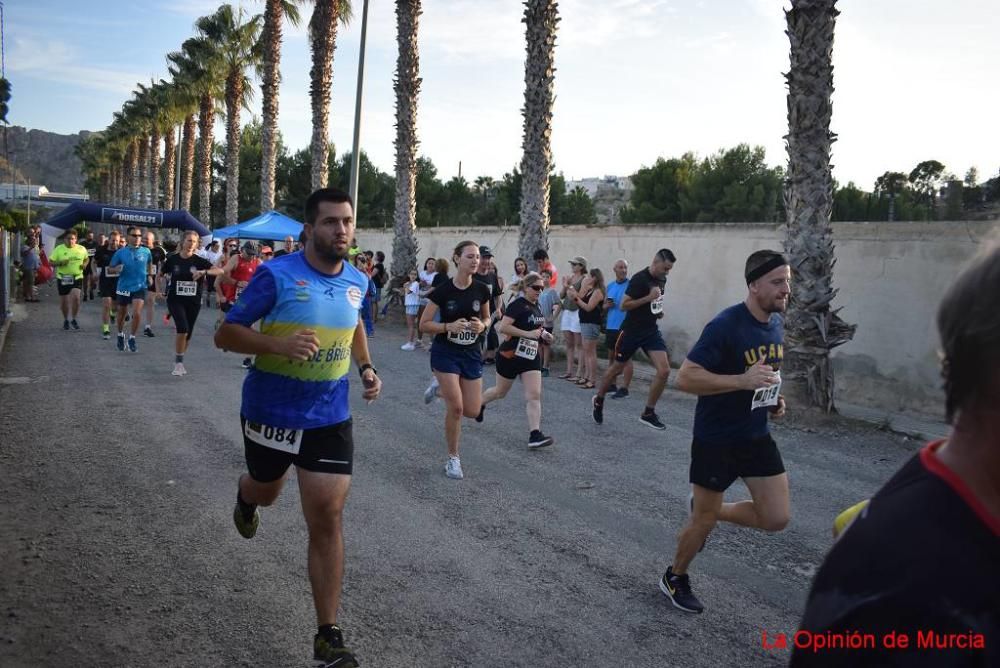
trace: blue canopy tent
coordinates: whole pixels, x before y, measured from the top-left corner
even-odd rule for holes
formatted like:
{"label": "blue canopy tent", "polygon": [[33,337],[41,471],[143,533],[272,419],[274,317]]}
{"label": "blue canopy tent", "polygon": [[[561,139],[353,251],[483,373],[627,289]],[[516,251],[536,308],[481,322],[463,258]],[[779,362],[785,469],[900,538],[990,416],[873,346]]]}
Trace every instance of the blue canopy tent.
{"label": "blue canopy tent", "polygon": [[185,210],[168,210],[120,207],[91,202],[75,202],[48,220],[44,224],[58,231],[57,235],[82,221],[127,226],[168,229],[194,230],[201,236],[211,235],[211,231]]}
{"label": "blue canopy tent", "polygon": [[275,241],[280,241],[291,235],[297,241],[304,225],[297,221],[276,211],[270,211],[256,217],[233,226],[217,229],[212,231],[213,238],[222,240],[232,238]]}

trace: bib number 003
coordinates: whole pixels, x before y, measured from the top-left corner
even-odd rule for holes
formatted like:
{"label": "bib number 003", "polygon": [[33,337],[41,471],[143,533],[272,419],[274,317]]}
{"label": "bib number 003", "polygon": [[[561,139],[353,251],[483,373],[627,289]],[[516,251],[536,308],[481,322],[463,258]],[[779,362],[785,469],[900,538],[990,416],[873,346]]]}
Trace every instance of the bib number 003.
{"label": "bib number 003", "polygon": [[244,433],[247,439],[266,447],[294,454],[298,454],[300,445],[300,430],[279,428],[254,422],[246,421],[244,429]]}

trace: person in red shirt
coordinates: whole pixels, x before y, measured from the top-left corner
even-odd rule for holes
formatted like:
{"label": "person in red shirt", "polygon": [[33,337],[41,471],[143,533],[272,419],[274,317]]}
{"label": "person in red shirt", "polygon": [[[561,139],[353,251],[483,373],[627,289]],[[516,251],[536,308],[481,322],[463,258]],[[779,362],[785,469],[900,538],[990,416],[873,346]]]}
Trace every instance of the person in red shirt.
{"label": "person in red shirt", "polygon": [[556,269],[545,250],[539,248],[533,255],[533,259],[537,265],[537,272],[540,273],[547,270],[551,276],[549,283],[549,288],[556,288],[558,284],[558,274]]}
{"label": "person in red shirt", "polygon": [[[229,311],[232,306],[239,298],[243,290],[249,282],[261,261],[257,256],[256,246],[248,240],[243,245],[240,253],[229,258],[223,269],[223,273],[221,277],[221,291],[220,308],[224,313]],[[252,363],[252,359],[248,357],[243,360],[243,367],[249,369]]]}

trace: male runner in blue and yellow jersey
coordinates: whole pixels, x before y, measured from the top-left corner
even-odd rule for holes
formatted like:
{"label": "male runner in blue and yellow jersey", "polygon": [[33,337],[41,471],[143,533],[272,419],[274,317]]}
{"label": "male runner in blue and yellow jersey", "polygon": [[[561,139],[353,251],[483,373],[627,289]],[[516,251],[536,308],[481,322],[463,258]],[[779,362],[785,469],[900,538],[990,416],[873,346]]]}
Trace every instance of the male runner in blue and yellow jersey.
{"label": "male runner in blue and yellow jersey", "polygon": [[[358,313],[369,279],[345,260],[355,229],[352,199],[337,189],[320,189],[309,196],[305,208],[305,252],[286,255],[260,266],[216,333],[215,342],[219,348],[257,357],[243,385],[241,419],[248,473],[240,476],[234,519],[238,530],[246,539],[254,536],[259,523],[258,506],[270,506],[280,493],[292,463],[296,466],[304,516],[309,530],[308,567],[319,628],[314,640],[314,658],[328,666],[347,668],[359,665],[344,645],[342,633],[336,622],[343,576],[342,514],[351,482],[353,447],[348,378],[352,355],[364,381],[363,397],[370,401],[378,397],[382,385],[370,360],[365,331]],[[251,327],[260,320],[260,333]]]}

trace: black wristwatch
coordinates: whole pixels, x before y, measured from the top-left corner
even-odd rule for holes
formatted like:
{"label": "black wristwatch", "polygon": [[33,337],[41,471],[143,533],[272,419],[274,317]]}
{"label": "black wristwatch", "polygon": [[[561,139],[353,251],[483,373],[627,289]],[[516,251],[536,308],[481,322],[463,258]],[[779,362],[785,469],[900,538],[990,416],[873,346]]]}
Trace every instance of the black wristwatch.
{"label": "black wristwatch", "polygon": [[365,363],[359,367],[359,376],[363,377],[364,372],[370,368],[377,377],[378,374],[377,370],[373,365],[369,363]]}

